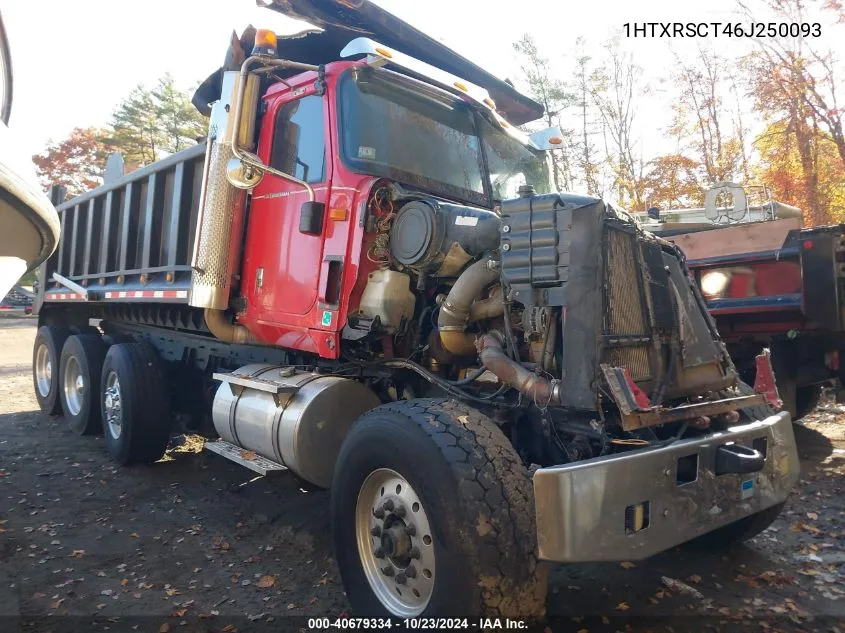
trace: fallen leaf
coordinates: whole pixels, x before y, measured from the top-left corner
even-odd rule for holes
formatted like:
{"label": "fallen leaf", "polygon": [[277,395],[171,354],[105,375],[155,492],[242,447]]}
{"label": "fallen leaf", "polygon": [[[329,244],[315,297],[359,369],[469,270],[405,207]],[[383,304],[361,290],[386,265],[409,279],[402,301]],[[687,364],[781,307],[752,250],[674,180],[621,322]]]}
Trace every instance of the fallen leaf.
{"label": "fallen leaf", "polygon": [[180,593],[178,589],[174,588],[170,588],[166,590],[166,594],[171,597],[173,596],[180,595]]}
{"label": "fallen leaf", "polygon": [[65,599],[60,599],[51,603],[50,606],[51,609],[58,609],[61,605],[64,600]]}
{"label": "fallen leaf", "polygon": [[230,547],[229,543],[221,536],[217,536],[212,539],[212,545],[213,549],[217,549],[223,551],[229,551]]}
{"label": "fallen leaf", "polygon": [[632,562],[628,561],[623,561],[618,565],[622,568],[628,570],[636,567],[636,564]]}
{"label": "fallen leaf", "polygon": [[169,633],[170,629],[170,625],[167,623],[165,623],[160,626],[158,633]]}
{"label": "fallen leaf", "polygon": [[121,586],[128,586],[129,582],[130,581],[126,578],[125,578],[120,581]]}
{"label": "fallen leaf", "polygon": [[263,576],[255,583],[257,587],[262,588],[269,588],[275,585],[276,581],[275,577],[268,575]]}
{"label": "fallen leaf", "polygon": [[170,615],[170,617],[180,617],[178,618],[184,617],[187,613],[188,609],[184,608],[180,608],[182,609],[175,609]]}
{"label": "fallen leaf", "polygon": [[300,607],[296,604],[294,603],[290,603],[287,605],[287,609],[290,610],[299,608]]}
{"label": "fallen leaf", "polygon": [[807,512],[806,515],[809,519],[814,520],[818,520],[818,514],[815,512]]}
{"label": "fallen leaf", "polygon": [[[136,532],[134,532],[130,534],[131,538],[138,539],[140,538],[140,535]],[[165,625],[163,626],[168,626],[169,628],[169,625]]]}
{"label": "fallen leaf", "polygon": [[239,630],[232,624],[227,624],[222,630],[223,633],[235,633]]}
{"label": "fallen leaf", "polygon": [[33,598],[36,599],[40,599],[45,597],[45,594],[40,592],[37,592],[33,594]]}
{"label": "fallen leaf", "polygon": [[244,460],[251,461],[258,459],[258,456],[254,452],[246,450],[241,450],[240,455]]}
{"label": "fallen leaf", "polygon": [[691,575],[688,579],[689,581],[697,584],[701,582],[701,577],[697,575]]}
{"label": "fallen leaf", "polygon": [[75,558],[82,558],[85,554],[85,550],[73,550],[71,554],[70,553],[70,557]]}
{"label": "fallen leaf", "polygon": [[210,619],[215,618],[217,614],[213,612],[209,612],[211,613],[201,613],[197,616],[201,619]]}
{"label": "fallen leaf", "polygon": [[619,611],[626,611],[630,609],[630,606],[625,602],[621,602],[616,605],[615,609]]}
{"label": "fallen leaf", "polygon": [[96,607],[98,610],[102,610],[106,605],[105,603],[99,603],[101,604],[97,604]]}

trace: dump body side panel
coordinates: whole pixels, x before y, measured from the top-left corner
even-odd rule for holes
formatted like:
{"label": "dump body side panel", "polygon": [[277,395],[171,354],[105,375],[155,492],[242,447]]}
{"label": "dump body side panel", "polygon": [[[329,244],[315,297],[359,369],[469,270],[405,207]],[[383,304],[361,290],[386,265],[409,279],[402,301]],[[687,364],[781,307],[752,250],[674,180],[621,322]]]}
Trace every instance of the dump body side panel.
{"label": "dump body side panel", "polygon": [[[205,143],[201,143],[127,175],[119,180],[67,201],[57,207],[62,229],[57,252],[42,265],[40,298],[45,303],[82,301],[105,302],[144,302],[187,303],[191,274],[191,260],[205,156]],[[87,296],[56,281],[55,273],[86,290]]]}

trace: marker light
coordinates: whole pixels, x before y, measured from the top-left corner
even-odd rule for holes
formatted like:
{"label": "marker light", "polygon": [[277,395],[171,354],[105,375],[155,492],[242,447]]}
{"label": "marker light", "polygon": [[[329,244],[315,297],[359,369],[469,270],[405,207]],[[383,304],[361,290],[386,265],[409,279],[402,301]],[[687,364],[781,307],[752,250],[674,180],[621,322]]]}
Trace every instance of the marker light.
{"label": "marker light", "polygon": [[385,58],[390,59],[393,57],[392,53],[387,49],[383,47],[377,47],[375,50],[378,54]]}
{"label": "marker light", "polygon": [[458,89],[462,91],[463,92],[468,92],[468,87],[464,84],[460,82],[456,81],[455,81],[453,85]]}
{"label": "marker light", "polygon": [[548,140],[549,144],[554,145],[559,145],[563,142],[562,138],[555,136],[548,138]]}
{"label": "marker light", "polygon": [[259,29],[256,31],[255,44],[252,53],[254,55],[276,57],[277,55],[277,36],[273,31],[266,29]]}

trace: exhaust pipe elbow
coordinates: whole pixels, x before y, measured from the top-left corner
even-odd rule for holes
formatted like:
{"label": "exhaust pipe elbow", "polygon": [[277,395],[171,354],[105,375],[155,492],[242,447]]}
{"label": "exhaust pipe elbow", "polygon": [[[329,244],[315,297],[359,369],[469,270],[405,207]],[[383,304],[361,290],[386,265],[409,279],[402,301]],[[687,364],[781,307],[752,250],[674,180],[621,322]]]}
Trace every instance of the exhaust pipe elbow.
{"label": "exhaust pipe elbow", "polygon": [[479,306],[473,315],[473,303],[487,286],[495,282],[499,276],[498,271],[490,265],[493,260],[485,258],[472,264],[459,276],[439,310],[438,327],[441,344],[446,351],[459,356],[474,355],[476,350],[473,336],[465,333],[467,325],[474,318],[489,318],[501,313],[503,307],[499,301],[499,307],[492,305]]}
{"label": "exhaust pipe elbow", "polygon": [[209,309],[204,309],[204,316],[206,324],[210,332],[217,338],[225,342],[237,344],[252,344],[258,341],[249,330],[243,326],[229,322],[223,310]]}
{"label": "exhaust pipe elbow", "polygon": [[505,383],[531,398],[537,405],[560,404],[559,384],[537,375],[507,356],[504,351],[502,337],[497,333],[489,332],[480,338],[478,345],[479,355],[483,366]]}

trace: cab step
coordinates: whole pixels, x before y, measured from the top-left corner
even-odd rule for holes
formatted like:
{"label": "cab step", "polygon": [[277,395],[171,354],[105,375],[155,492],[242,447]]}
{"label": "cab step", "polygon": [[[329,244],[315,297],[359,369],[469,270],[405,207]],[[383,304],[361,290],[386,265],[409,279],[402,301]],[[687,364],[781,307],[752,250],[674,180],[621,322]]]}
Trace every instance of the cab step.
{"label": "cab step", "polygon": [[257,473],[265,477],[277,474],[289,470],[285,466],[223,440],[205,442],[204,448],[209,450]]}

